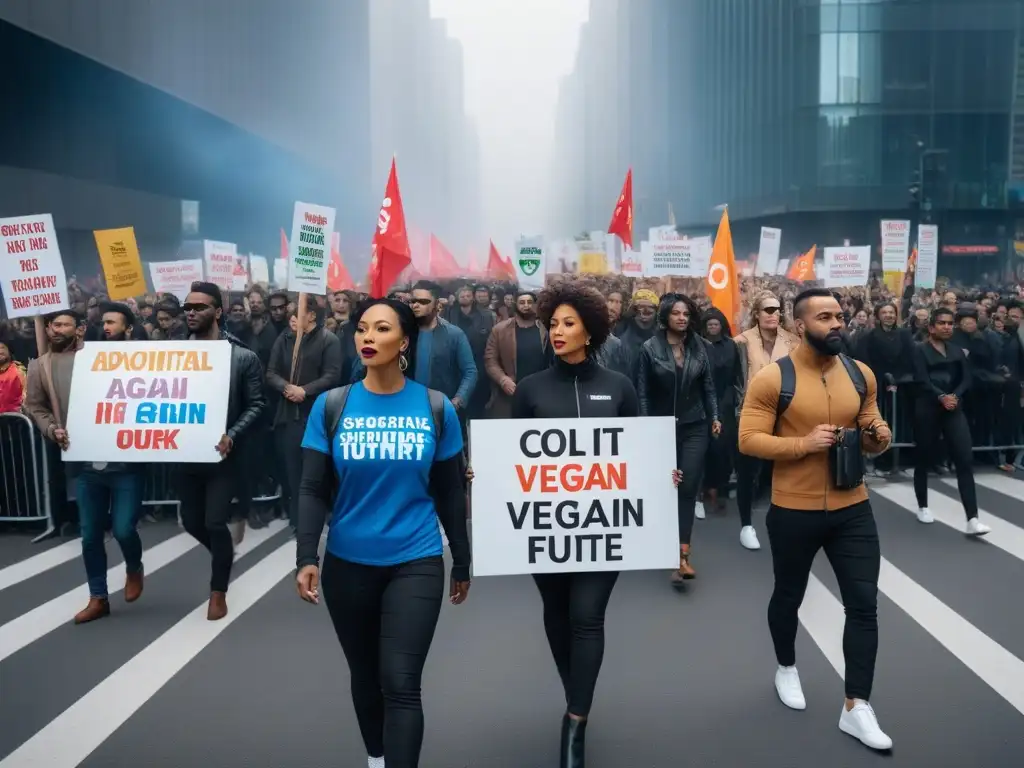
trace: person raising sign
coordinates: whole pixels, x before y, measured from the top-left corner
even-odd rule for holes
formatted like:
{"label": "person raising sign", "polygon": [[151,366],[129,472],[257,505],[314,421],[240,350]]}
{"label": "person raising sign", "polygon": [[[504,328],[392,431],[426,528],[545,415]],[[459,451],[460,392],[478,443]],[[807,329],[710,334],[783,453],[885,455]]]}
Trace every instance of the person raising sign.
{"label": "person raising sign", "polygon": [[433,638],[443,598],[445,568],[438,517],[445,529],[453,560],[449,596],[453,605],[464,603],[470,587],[470,555],[463,488],[462,433],[455,409],[448,397],[413,380],[419,323],[410,306],[388,298],[361,303],[352,316],[355,346],[366,372],[363,380],[319,394],[310,411],[303,441],[303,464],[299,495],[297,539],[297,592],[304,601],[319,603],[319,538],[330,509],[323,579],[326,605],[350,669],[353,702],[371,768],[387,766],[417,767],[424,730],[420,688],[423,667]]}

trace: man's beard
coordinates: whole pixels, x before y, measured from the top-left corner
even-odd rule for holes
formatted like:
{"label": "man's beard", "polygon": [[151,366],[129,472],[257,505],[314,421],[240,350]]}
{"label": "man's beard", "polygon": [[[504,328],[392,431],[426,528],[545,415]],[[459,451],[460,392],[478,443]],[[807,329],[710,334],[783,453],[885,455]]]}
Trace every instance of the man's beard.
{"label": "man's beard", "polygon": [[535,313],[525,313],[517,309],[516,312],[516,316],[524,321],[529,322],[535,320]]}
{"label": "man's beard", "polygon": [[127,332],[122,332],[107,336],[105,334],[104,339],[105,341],[116,342],[122,342],[128,340],[128,336]]}
{"label": "man's beard", "polygon": [[435,314],[429,314],[417,317],[417,322],[420,327],[425,328],[431,325],[435,317]]}
{"label": "man's beard", "polygon": [[76,335],[66,336],[55,335],[50,341],[50,346],[56,351],[63,351],[70,348],[74,343],[76,339]]}
{"label": "man's beard", "polygon": [[815,352],[822,356],[830,357],[838,355],[843,352],[844,345],[842,336],[839,331],[832,331],[825,335],[820,337],[813,334],[810,330],[806,330],[804,337]]}

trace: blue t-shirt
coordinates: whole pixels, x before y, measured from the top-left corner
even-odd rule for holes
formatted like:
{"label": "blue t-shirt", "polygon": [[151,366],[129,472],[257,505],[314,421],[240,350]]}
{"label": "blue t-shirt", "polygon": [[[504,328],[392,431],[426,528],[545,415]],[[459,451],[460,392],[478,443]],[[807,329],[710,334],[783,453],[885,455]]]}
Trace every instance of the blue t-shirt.
{"label": "blue t-shirt", "polygon": [[352,385],[332,446],[328,444],[325,426],[326,392],[317,397],[310,412],[301,446],[331,455],[340,480],[329,523],[327,550],[336,557],[359,564],[389,566],[442,554],[443,548],[434,502],[429,493],[429,475],[433,462],[451,459],[463,449],[462,433],[456,411],[447,397],[444,403],[444,424],[439,446],[435,441],[434,426],[426,387],[408,378],[402,390],[389,396],[369,393],[361,381]]}

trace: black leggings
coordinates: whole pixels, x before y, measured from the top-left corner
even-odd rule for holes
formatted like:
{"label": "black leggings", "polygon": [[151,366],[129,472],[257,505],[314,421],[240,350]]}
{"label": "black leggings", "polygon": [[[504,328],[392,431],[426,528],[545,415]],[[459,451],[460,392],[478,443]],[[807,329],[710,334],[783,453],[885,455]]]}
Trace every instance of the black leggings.
{"label": "black leggings", "polygon": [[772,555],[775,583],[768,609],[768,622],[778,663],[783,666],[796,665],[795,642],[798,625],[798,610],[803,600],[814,559],[820,548],[824,550],[836,577],[846,615],[843,637],[843,650],[846,668],[845,697],[868,701],[871,694],[878,642],[877,591],[881,555],[876,525],[869,502],[865,501],[837,511],[811,511],[787,509],[771,505],[766,520]]}
{"label": "black leggings", "polygon": [[567,573],[537,574],[533,576],[542,597],[544,623],[547,639],[566,695],[567,711],[571,714],[584,717],[589,714],[604,653],[604,626],[605,612],[619,572],[577,572]]}
{"label": "black leggings", "polygon": [[764,496],[766,491],[770,492],[773,466],[772,462],[739,453],[736,462],[737,483],[736,492],[737,505],[741,523],[741,527],[752,526],[752,508],[756,499]]}
{"label": "black leggings", "polygon": [[710,437],[708,423],[703,421],[688,424],[676,425],[676,447],[677,467],[682,473],[682,479],[677,488],[677,504],[680,544],[690,545],[694,521],[696,500],[701,485],[708,445]]}
{"label": "black leggings", "polygon": [[228,525],[232,511],[231,501],[238,487],[236,458],[231,457],[217,464],[191,464],[178,475],[178,487],[182,524],[185,530],[212,554],[210,591],[227,592],[234,558],[234,545]]}
{"label": "black leggings", "polygon": [[362,737],[368,754],[374,757],[385,757],[388,768],[414,768],[418,767],[424,729],[421,695],[422,670],[434,635],[444,593],[445,569],[442,557],[436,556],[388,567],[355,564],[325,553],[322,571],[323,593],[329,613],[349,666],[352,697]]}
{"label": "black leggings", "polygon": [[944,438],[943,443],[946,451],[955,468],[958,491],[968,520],[978,517],[978,508],[972,462],[972,447],[970,427],[966,416],[960,405],[953,411],[947,411],[939,403],[919,398],[915,405],[915,441],[917,448],[915,452],[914,487],[918,507],[928,507],[928,467],[937,463],[940,437]]}

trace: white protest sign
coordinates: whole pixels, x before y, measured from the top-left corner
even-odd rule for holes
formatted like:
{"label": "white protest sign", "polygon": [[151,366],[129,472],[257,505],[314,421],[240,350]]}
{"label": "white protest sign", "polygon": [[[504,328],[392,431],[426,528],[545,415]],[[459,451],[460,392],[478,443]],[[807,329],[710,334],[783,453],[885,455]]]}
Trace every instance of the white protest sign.
{"label": "white protest sign", "polygon": [[268,264],[266,257],[259,255],[250,254],[249,261],[250,272],[252,283],[261,283],[270,284]]}
{"label": "white protest sign", "polygon": [[521,290],[542,289],[545,285],[545,243],[543,237],[521,238],[516,244],[516,252],[513,262],[516,274],[516,280]]}
{"label": "white protest sign", "polygon": [[237,292],[245,290],[249,278],[248,271],[248,259],[246,255],[236,255],[234,260],[233,269],[232,290]]}
{"label": "white protest sign", "polygon": [[790,262],[789,258],[779,260],[776,271],[776,275],[784,276],[787,274]]}
{"label": "white protest sign", "polygon": [[287,275],[287,290],[322,295],[327,293],[327,270],[330,259],[330,239],[334,229],[335,209],[296,201],[294,211],[288,259],[290,268]]}
{"label": "white protest sign", "polygon": [[782,233],[781,229],[762,226],[761,230],[758,255],[756,265],[756,275],[774,275],[778,265]]}
{"label": "white protest sign", "polygon": [[191,289],[192,282],[203,281],[203,260],[197,258],[164,262],[150,262],[149,266],[153,288],[156,293],[167,293],[175,296],[183,303]]}
{"label": "white protest sign", "polygon": [[910,246],[910,236],[911,224],[909,220],[883,220],[880,222],[881,232],[882,266],[883,272],[906,272]]}
{"label": "white protest sign", "polygon": [[130,341],[126,342],[88,342],[75,356],[67,425],[70,447],[62,455],[63,461],[94,462],[216,463],[221,459],[215,448],[226,430],[232,350],[228,341]]}
{"label": "white protest sign", "polygon": [[280,258],[275,258],[274,263],[274,282],[278,288],[284,288],[287,286],[288,276],[288,260]]}
{"label": "white protest sign", "polygon": [[643,253],[645,277],[706,277],[709,269],[712,250],[712,242],[709,236],[694,238],[685,238],[677,234],[674,230],[670,233],[662,228],[651,229],[652,235],[658,235],[663,239],[646,241],[644,245],[646,249]]}
{"label": "white protest sign", "polygon": [[470,445],[482,447],[472,455],[474,478],[472,541],[475,576],[619,570],[671,569],[679,566],[677,495],[670,476],[676,464],[674,450],[651,450],[652,445],[674,445],[675,429],[671,416],[603,419],[472,420]]}
{"label": "white protest sign", "polygon": [[871,246],[845,246],[843,247],[825,247],[824,252],[824,287],[843,287],[866,286],[869,278]]}
{"label": "white protest sign", "polygon": [[15,318],[40,315],[69,307],[66,277],[51,214],[0,219],[0,288],[6,304],[7,318]]}
{"label": "white protest sign", "polygon": [[938,245],[938,225],[918,224],[918,255],[914,278],[915,288],[934,289],[937,277]]}
{"label": "white protest sign", "polygon": [[644,267],[642,247],[640,251],[634,251],[630,249],[622,249],[621,258],[620,270],[622,275],[628,277],[642,277]]}
{"label": "white protest sign", "polygon": [[225,291],[231,291],[234,283],[234,273],[237,244],[205,240],[204,249],[206,279]]}

